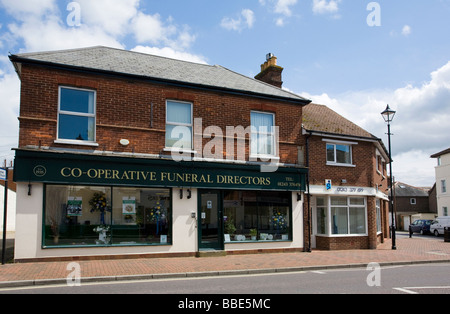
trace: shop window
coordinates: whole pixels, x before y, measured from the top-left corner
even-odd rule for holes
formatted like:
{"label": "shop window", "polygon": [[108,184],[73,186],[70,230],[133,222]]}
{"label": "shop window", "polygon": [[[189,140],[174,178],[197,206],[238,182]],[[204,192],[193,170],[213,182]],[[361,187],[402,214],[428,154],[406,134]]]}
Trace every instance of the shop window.
{"label": "shop window", "polygon": [[377,231],[379,234],[382,230],[382,226],[381,219],[382,219],[381,214],[381,203],[380,199],[376,199],[376,217]]}
{"label": "shop window", "polygon": [[59,87],[59,101],[58,124],[58,140],[67,141],[72,141],[73,143],[82,142],[95,142],[96,114],[95,116],[96,108],[96,92],[89,90],[79,89],[64,87]]}
{"label": "shop window", "polygon": [[316,223],[317,228],[316,230],[317,234],[328,234],[327,212],[327,198],[323,197],[317,197],[316,202],[317,202],[316,219],[317,225]]}
{"label": "shop window", "polygon": [[351,145],[341,144],[328,143],[326,144],[327,160],[327,164],[333,164],[340,165],[338,164],[347,165],[351,165],[352,163],[352,150]]}
{"label": "shop window", "polygon": [[342,197],[316,197],[316,234],[333,235],[361,235],[367,233],[367,223],[365,198],[361,197]]}
{"label": "shop window", "polygon": [[251,154],[255,156],[261,155],[272,156],[276,156],[275,137],[275,130],[274,126],[275,120],[274,114],[269,113],[255,112],[251,112]]}
{"label": "shop window", "polygon": [[193,149],[192,141],[193,141],[192,133],[193,127],[192,108],[192,104],[188,103],[172,101],[167,101],[166,108],[166,139],[165,144],[166,148],[171,148],[189,150]]}
{"label": "shop window", "polygon": [[242,191],[226,191],[224,195],[224,231],[227,242],[256,241],[267,241],[290,240],[291,234],[291,192],[270,192]]}
{"label": "shop window", "polygon": [[47,247],[58,246],[110,246],[171,244],[171,201],[169,189],[150,189],[115,187],[69,186],[53,185],[47,185],[44,214],[43,246]]}

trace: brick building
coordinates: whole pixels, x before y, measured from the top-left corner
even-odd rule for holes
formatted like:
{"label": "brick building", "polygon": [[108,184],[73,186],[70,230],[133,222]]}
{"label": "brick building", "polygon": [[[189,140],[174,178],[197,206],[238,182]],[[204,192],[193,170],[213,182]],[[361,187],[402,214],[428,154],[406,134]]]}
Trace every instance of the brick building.
{"label": "brick building", "polygon": [[11,55],[10,60],[14,65],[21,81],[20,122],[19,146],[16,150],[15,177],[17,184],[17,221],[15,251],[16,260],[95,258],[106,256],[191,256],[210,249],[229,253],[272,251],[298,251],[305,247],[302,216],[307,170],[302,162],[301,150],[306,144],[301,125],[302,110],[310,101],[292,93],[221,67],[198,64],[104,47],[92,47],[80,49]]}
{"label": "brick building", "polygon": [[[389,159],[385,148],[381,140],[325,106],[311,103],[303,108],[303,133],[306,138],[305,154],[309,171],[309,202],[305,202],[305,230],[311,230],[311,238],[307,240],[313,248],[334,250],[339,249],[375,249],[389,234],[388,181],[386,175],[386,163]],[[309,236],[308,231],[305,236]]]}
{"label": "brick building", "polygon": [[433,197],[431,193],[432,188],[422,187],[416,187],[400,182],[394,182],[394,188],[395,210],[397,225],[397,230],[401,230],[408,231],[410,224],[419,219],[434,219],[437,215],[437,210],[436,206],[432,207],[433,200],[429,200]]}

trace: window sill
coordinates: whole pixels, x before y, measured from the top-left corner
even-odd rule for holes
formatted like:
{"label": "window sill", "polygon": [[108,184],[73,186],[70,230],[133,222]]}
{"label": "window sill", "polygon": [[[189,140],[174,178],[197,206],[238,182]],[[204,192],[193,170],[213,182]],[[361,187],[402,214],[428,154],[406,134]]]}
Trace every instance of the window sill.
{"label": "window sill", "polygon": [[275,239],[271,240],[251,240],[233,241],[225,241],[224,244],[236,244],[253,243],[265,243],[282,242],[294,242],[290,239],[284,239],[286,240],[280,239]]}
{"label": "window sill", "polygon": [[353,168],[357,166],[356,165],[350,164],[337,163],[327,162],[326,165],[329,166],[347,167]]}
{"label": "window sill", "polygon": [[327,237],[332,238],[349,237],[366,237],[369,235],[367,234],[335,234],[331,235],[327,234],[316,234],[316,236]]}
{"label": "window sill", "polygon": [[166,147],[162,150],[165,152],[171,152],[184,153],[197,154],[197,151],[195,151],[191,149],[174,148],[172,147]]}
{"label": "window sill", "polygon": [[264,161],[265,160],[280,160],[280,157],[278,157],[274,155],[250,155],[250,159],[260,159]]}
{"label": "window sill", "polygon": [[73,140],[55,140],[54,143],[57,144],[73,145],[86,146],[98,147],[99,145],[98,143],[85,141]]}

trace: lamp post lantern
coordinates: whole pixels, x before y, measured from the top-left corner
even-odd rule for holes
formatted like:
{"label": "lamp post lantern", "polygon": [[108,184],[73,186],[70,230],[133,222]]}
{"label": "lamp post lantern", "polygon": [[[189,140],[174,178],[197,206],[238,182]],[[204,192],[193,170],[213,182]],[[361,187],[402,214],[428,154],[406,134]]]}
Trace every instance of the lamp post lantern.
{"label": "lamp post lantern", "polygon": [[391,134],[390,125],[397,111],[391,110],[388,104],[386,108],[381,114],[388,126],[388,134],[387,132],[388,138],[389,153],[390,181],[390,200],[389,205],[390,203],[391,219],[392,241],[392,250],[396,250],[396,227],[394,210],[393,185],[392,165],[391,148]]}

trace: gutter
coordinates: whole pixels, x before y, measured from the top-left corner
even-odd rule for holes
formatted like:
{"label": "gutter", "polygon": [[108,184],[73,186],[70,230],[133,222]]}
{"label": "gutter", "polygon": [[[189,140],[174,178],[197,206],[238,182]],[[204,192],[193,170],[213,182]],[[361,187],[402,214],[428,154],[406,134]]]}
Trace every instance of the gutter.
{"label": "gutter", "polygon": [[[305,251],[306,252],[312,252],[311,247],[312,227],[311,206],[310,197],[311,199],[310,190],[310,171],[308,171],[306,178],[306,186],[307,192],[306,190],[307,204],[307,218],[308,232],[309,234],[308,239],[308,243],[304,243]],[[309,140],[311,136],[311,134],[306,134],[306,166],[309,170]]]}

